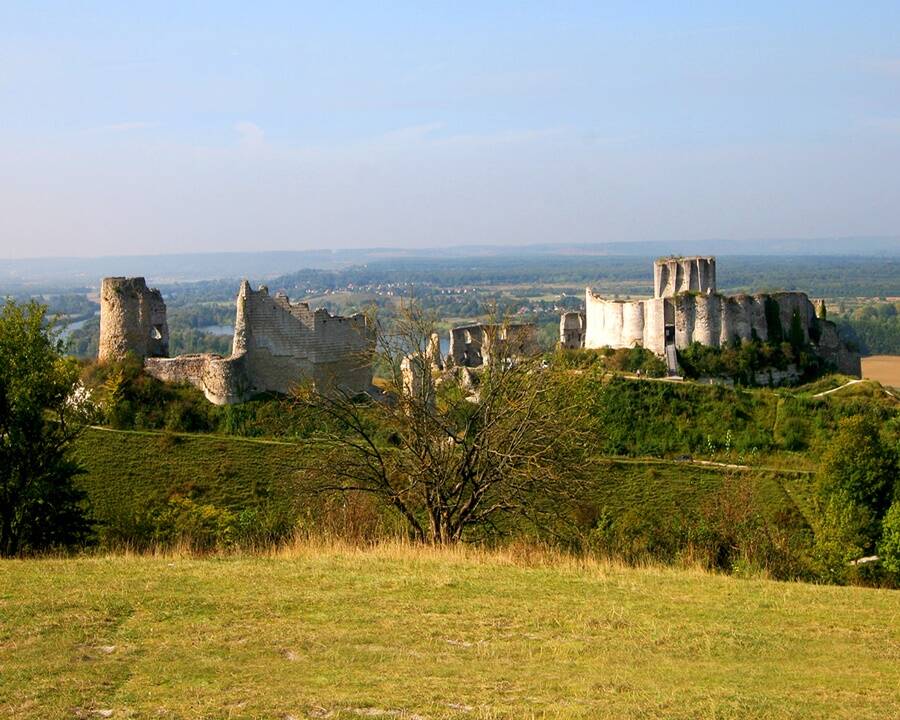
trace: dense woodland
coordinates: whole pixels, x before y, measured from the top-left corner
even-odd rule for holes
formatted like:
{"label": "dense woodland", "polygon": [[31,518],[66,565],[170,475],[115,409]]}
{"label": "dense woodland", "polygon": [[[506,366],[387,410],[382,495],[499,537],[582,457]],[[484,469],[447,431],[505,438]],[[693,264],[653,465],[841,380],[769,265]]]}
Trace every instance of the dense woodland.
{"label": "dense woodland", "polygon": [[865,355],[900,355],[900,302],[870,301],[831,317],[838,325],[839,332]]}

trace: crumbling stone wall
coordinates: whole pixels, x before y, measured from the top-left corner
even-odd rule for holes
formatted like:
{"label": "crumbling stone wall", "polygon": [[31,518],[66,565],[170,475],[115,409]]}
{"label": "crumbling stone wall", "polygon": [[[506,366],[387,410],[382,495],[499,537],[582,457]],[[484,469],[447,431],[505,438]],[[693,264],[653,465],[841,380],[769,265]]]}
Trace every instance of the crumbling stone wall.
{"label": "crumbling stone wall", "polygon": [[326,309],[311,310],[307,303],[291,304],[288,297],[283,294],[272,296],[264,286],[254,292],[244,280],[238,294],[232,357],[244,356],[246,373],[250,386],[257,390],[287,392],[301,377],[313,382],[319,388],[339,387],[352,392],[366,392],[371,388],[373,372],[371,355],[374,348],[374,330],[363,313],[347,317],[331,315]]}
{"label": "crumbling stone wall", "polygon": [[120,359],[130,352],[142,358],[168,355],[169,335],[166,316],[166,306],[159,291],[148,288],[144,278],[107,277],[102,280],[100,293],[101,307],[99,351],[98,357],[101,362]]}
{"label": "crumbling stone wall", "polygon": [[245,370],[244,356],[224,357],[214,354],[205,353],[183,355],[172,358],[148,358],[145,362],[145,369],[148,374],[164,382],[191,384],[201,390],[209,401],[218,405],[231,404],[241,402],[251,395],[253,390],[249,384]]}
{"label": "crumbling stone wall", "polygon": [[492,355],[505,355],[509,357],[524,357],[536,354],[539,350],[536,325],[532,323],[514,323],[512,324],[474,324],[451,329],[448,363],[461,367],[477,367],[489,363]]}
{"label": "crumbling stone wall", "polygon": [[144,278],[105,278],[101,290],[101,360],[122,358],[129,351],[145,358],[145,369],[151,375],[165,381],[189,383],[201,389],[211,402],[221,404],[239,402],[258,392],[288,392],[305,379],[323,390],[338,388],[354,393],[369,391],[372,381],[372,352],[374,348],[374,332],[364,315],[334,316],[323,309],[311,310],[306,302],[292,305],[286,295],[270,296],[265,286],[254,292],[246,281],[241,284],[236,303],[236,321],[231,356],[226,358],[213,354],[196,354],[167,358],[168,334],[165,305],[159,292],[148,290]]}

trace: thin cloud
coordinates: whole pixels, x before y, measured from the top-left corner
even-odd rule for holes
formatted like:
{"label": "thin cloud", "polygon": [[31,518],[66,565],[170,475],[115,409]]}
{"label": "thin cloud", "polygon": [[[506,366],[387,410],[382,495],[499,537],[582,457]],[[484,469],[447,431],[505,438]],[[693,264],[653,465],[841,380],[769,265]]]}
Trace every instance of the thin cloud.
{"label": "thin cloud", "polygon": [[100,128],[100,130],[108,132],[126,132],[142,130],[155,128],[159,126],[159,122],[149,121],[131,121],[127,122],[123,122],[106,125]]}
{"label": "thin cloud", "polygon": [[900,58],[881,58],[879,59],[871,59],[864,62],[863,65],[869,71],[877,74],[895,77],[900,77]]}
{"label": "thin cloud", "polygon": [[388,132],[381,136],[380,140],[389,142],[406,141],[425,141],[444,128],[444,124],[440,122],[433,122],[410,126],[401,128]]}
{"label": "thin cloud", "polygon": [[247,121],[242,121],[235,124],[234,128],[239,136],[239,142],[242,147],[249,149],[257,149],[262,148],[265,144],[265,131],[255,123]]}
{"label": "thin cloud", "polygon": [[535,142],[561,136],[567,134],[567,128],[557,128],[529,129],[512,129],[489,133],[480,133],[458,134],[439,139],[435,141],[444,145],[480,145],[493,146],[505,144],[514,144]]}
{"label": "thin cloud", "polygon": [[900,117],[877,117],[873,118],[869,118],[866,122],[866,126],[880,131],[895,134],[900,134]]}

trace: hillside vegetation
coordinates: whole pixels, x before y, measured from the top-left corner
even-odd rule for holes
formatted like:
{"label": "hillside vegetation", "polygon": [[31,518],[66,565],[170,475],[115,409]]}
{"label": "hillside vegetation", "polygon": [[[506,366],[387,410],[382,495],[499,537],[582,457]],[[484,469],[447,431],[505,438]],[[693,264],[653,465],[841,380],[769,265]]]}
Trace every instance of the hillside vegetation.
{"label": "hillside vegetation", "polygon": [[273,557],[227,556],[203,560],[180,556],[11,561],[0,563],[0,715],[19,720],[83,717],[252,718],[622,718],[883,718],[900,716],[900,594],[888,591],[741,580],[694,571],[653,568],[633,569],[550,556],[387,545],[363,551],[337,547],[298,546]]}
{"label": "hillside vegetation", "polygon": [[[494,542],[502,535],[539,540],[635,562],[647,559],[696,562],[721,569],[762,571],[779,578],[819,578],[822,568],[809,558],[818,511],[815,474],[842,419],[867,415],[877,422],[886,441],[896,442],[899,428],[896,401],[873,382],[842,386],[840,378],[822,381],[797,391],[745,390],[716,386],[633,380],[585,370],[576,387],[597,428],[583,482],[551,500],[539,493],[530,500],[530,517],[508,516],[469,533],[466,540]],[[188,417],[191,426],[231,427],[254,436],[145,430],[87,429],[76,443],[75,458],[86,470],[76,481],[87,493],[100,542],[105,547],[148,547],[188,541],[198,547],[223,547],[284,541],[298,532],[373,539],[403,534],[396,514],[367,494],[322,493],[308,468],[317,451],[314,421],[290,404],[271,399],[236,408],[246,415],[238,423],[234,408],[216,409],[201,398],[195,400],[188,390],[180,390],[176,401],[138,416],[121,415],[132,424],[166,426],[174,417],[176,429]]]}
{"label": "hillside vegetation", "polygon": [[[348,520],[357,524],[352,530],[367,533],[385,532],[392,528],[385,516],[361,498],[325,498],[317,493],[303,471],[305,456],[310,451],[308,443],[206,435],[124,431],[91,428],[78,439],[75,456],[85,469],[77,483],[88,493],[94,518],[99,522],[104,539],[111,544],[169,539],[153,536],[152,519],[175,498],[185,499],[210,513],[226,511],[236,524],[255,525],[262,522],[270,540],[290,534],[297,525],[317,532]],[[720,490],[724,481],[736,474],[734,468],[642,458],[632,460],[597,458],[592,469],[592,479],[579,498],[573,498],[568,514],[577,529],[588,531],[602,513],[614,516],[627,513],[651,523],[697,507]],[[801,513],[786,486],[806,498],[809,480],[805,473],[771,469],[748,473],[770,515]],[[567,523],[554,527],[559,533],[574,532]],[[519,533],[531,531],[520,522]]]}

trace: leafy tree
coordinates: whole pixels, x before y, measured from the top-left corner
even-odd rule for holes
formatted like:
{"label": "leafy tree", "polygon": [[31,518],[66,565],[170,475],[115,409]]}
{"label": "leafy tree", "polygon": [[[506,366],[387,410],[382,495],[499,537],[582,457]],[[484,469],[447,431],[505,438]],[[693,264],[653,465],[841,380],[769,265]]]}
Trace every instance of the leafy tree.
{"label": "leafy tree", "polygon": [[900,576],[900,499],[897,499],[890,507],[884,517],[882,525],[882,535],[878,545],[878,553],[886,569]]}
{"label": "leafy tree", "polygon": [[792,315],[789,333],[789,342],[792,349],[797,353],[804,348],[806,344],[805,335],[802,322],[799,313],[795,310]]}
{"label": "leafy tree", "polygon": [[55,334],[45,306],[32,302],[23,305],[8,299],[0,312],[0,555],[8,556],[23,552],[83,543],[91,528],[82,508],[83,494],[71,482],[80,469],[69,454],[71,443],[86,420],[89,403],[79,395],[78,369],[75,361],[62,356],[62,345]]}
{"label": "leafy tree", "polygon": [[821,489],[825,495],[841,492],[852,503],[866,510],[873,518],[867,533],[873,542],[878,532],[878,522],[890,505],[894,492],[894,485],[898,475],[897,458],[894,449],[880,438],[879,424],[869,415],[855,415],[841,420],[823,459],[821,483]]}
{"label": "leafy tree", "polygon": [[485,365],[476,372],[464,367],[436,373],[432,318],[413,305],[389,329],[378,325],[378,363],[387,373],[384,399],[350,397],[335,387],[322,393],[308,388],[300,394],[301,402],[322,412],[336,430],[323,433],[319,439],[322,448],[307,470],[319,480],[321,489],[370,493],[399,512],[416,540],[442,544],[460,541],[468,531],[501,531],[503,515],[512,513],[539,521],[545,514],[562,515],[561,495],[574,489],[585,466],[587,424],[566,375],[543,370],[537,362],[512,357],[501,339],[492,343],[493,352],[485,353]]}

